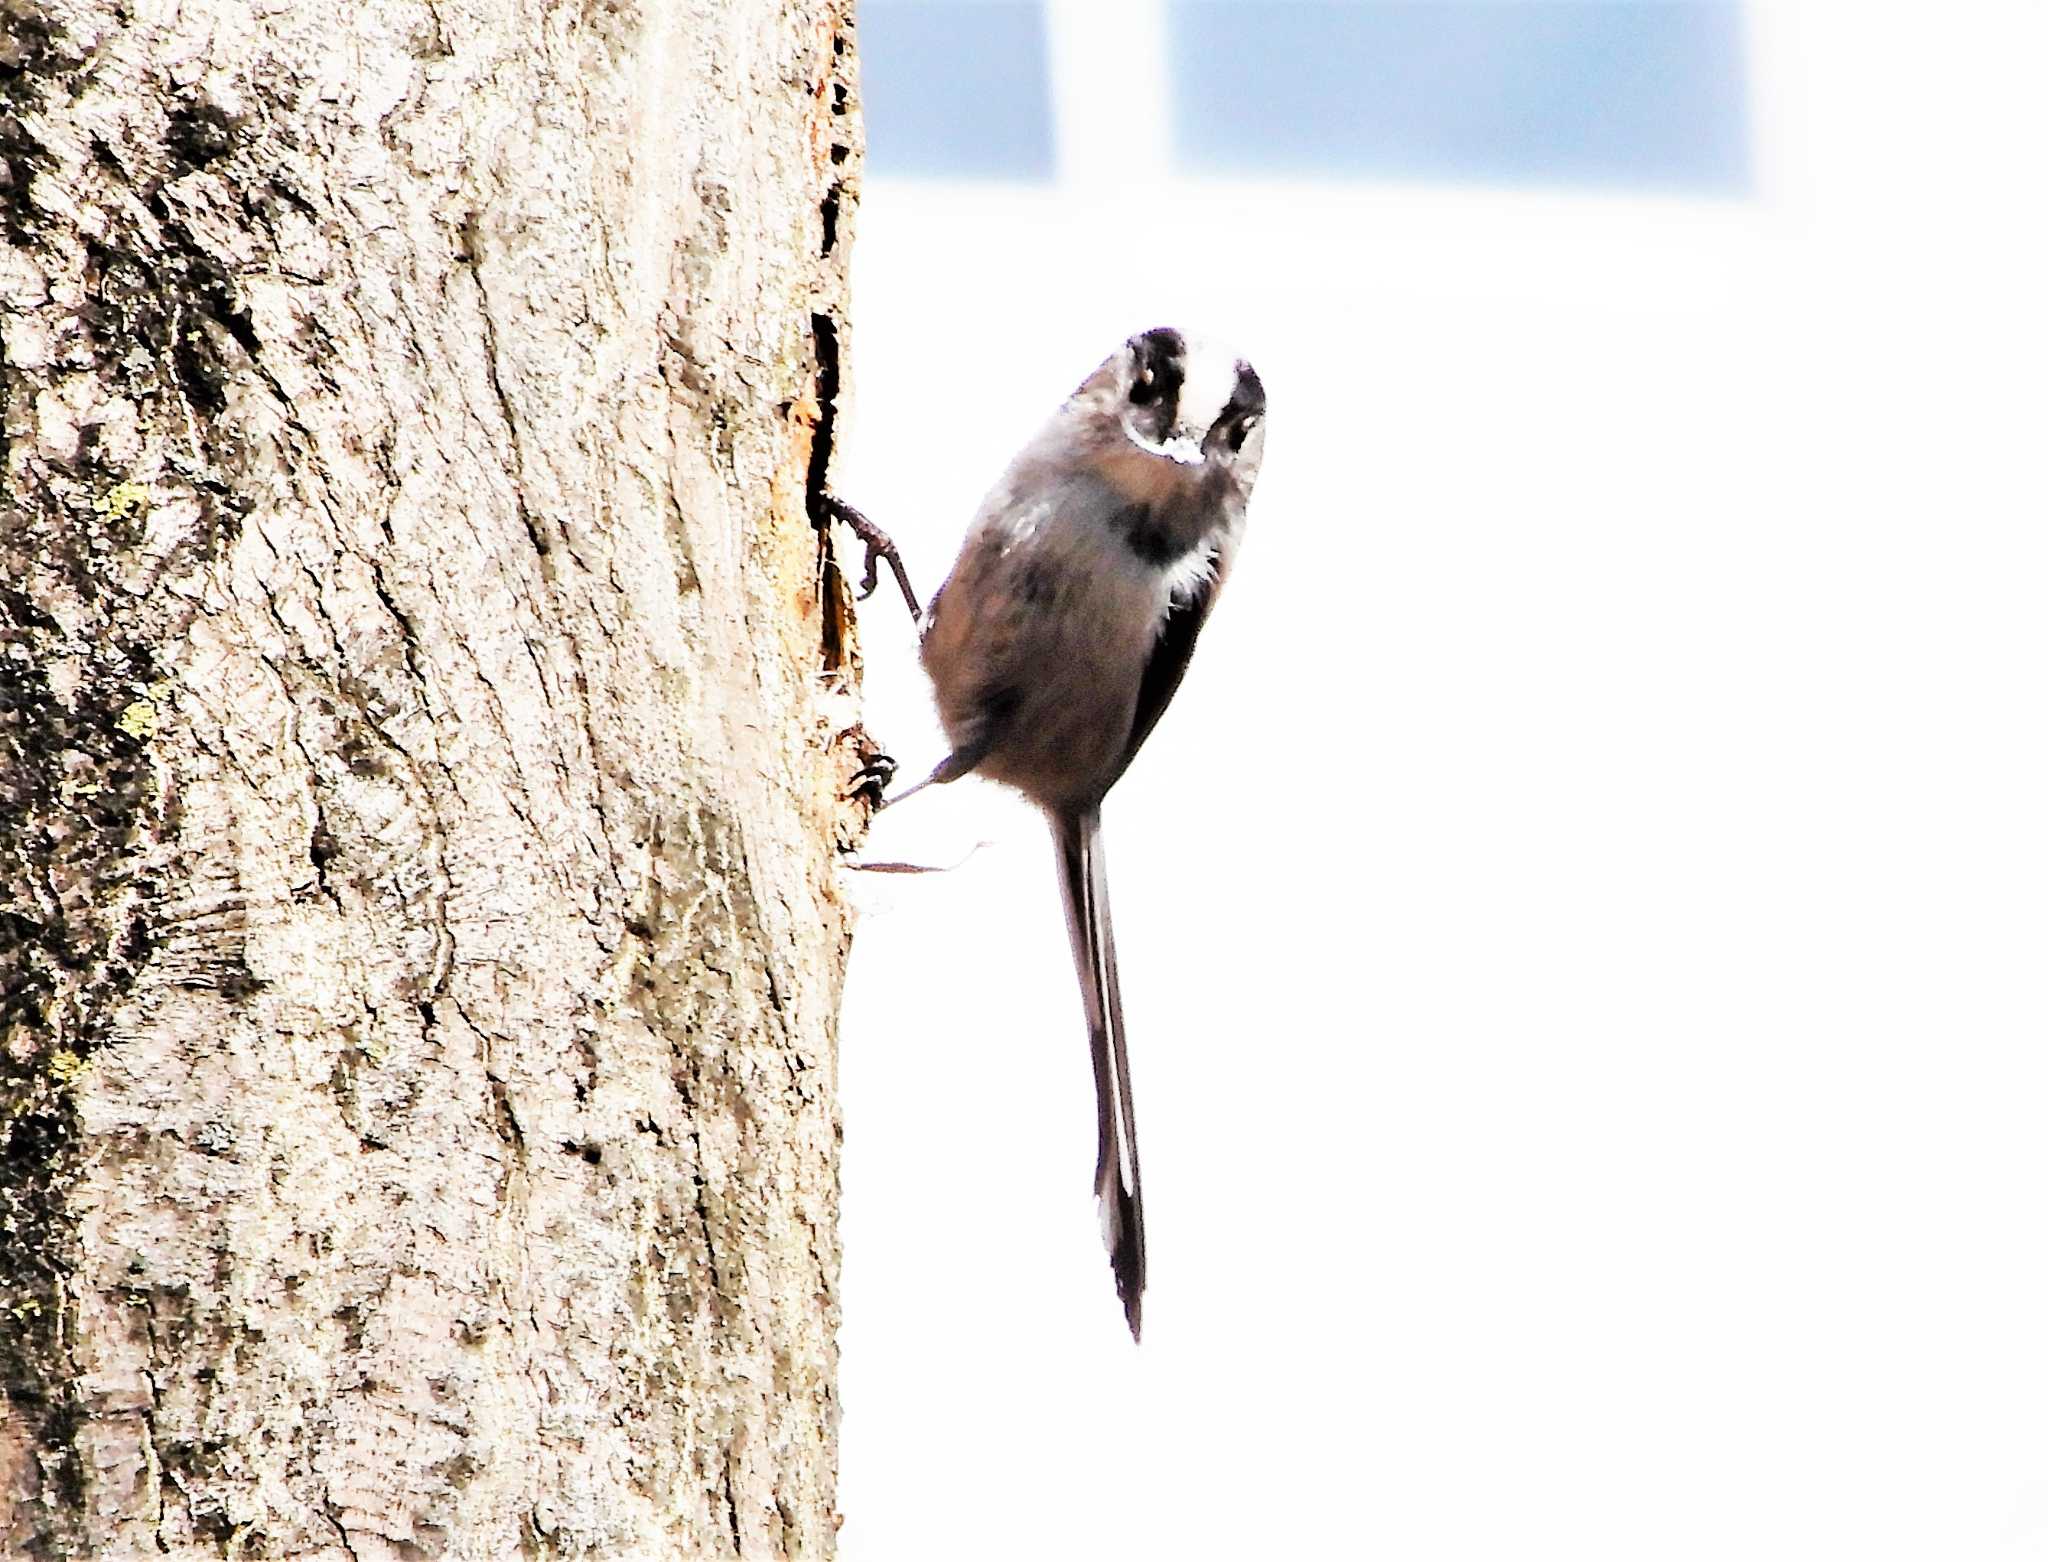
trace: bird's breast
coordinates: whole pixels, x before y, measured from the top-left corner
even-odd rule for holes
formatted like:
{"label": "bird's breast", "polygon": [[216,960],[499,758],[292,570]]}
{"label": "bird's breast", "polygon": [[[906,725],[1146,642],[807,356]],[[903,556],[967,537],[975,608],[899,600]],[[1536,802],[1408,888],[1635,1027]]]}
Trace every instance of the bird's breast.
{"label": "bird's breast", "polygon": [[935,688],[942,722],[957,752],[990,737],[979,772],[1052,807],[1096,795],[1118,771],[1130,735],[1139,684],[1169,605],[1173,578],[1146,550],[1162,546],[1117,531],[1109,496],[1096,484],[1081,493],[1055,491],[1035,504],[1012,505],[976,528],[937,600],[922,656]]}

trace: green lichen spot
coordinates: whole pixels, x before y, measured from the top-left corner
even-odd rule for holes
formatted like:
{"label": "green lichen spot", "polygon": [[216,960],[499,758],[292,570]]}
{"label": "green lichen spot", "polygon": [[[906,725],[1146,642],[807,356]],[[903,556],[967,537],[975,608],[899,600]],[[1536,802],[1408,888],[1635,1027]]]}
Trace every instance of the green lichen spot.
{"label": "green lichen spot", "polygon": [[61,1086],[67,1086],[74,1082],[85,1070],[87,1063],[79,1054],[67,1048],[60,1048],[51,1055],[47,1073]]}
{"label": "green lichen spot", "polygon": [[139,739],[146,739],[154,733],[157,721],[157,711],[154,702],[148,699],[142,699],[129,704],[119,716],[117,724],[124,733]]}
{"label": "green lichen spot", "polygon": [[146,515],[149,508],[149,491],[145,485],[132,481],[126,481],[117,485],[102,497],[94,501],[94,510],[108,520],[123,521],[134,515]]}

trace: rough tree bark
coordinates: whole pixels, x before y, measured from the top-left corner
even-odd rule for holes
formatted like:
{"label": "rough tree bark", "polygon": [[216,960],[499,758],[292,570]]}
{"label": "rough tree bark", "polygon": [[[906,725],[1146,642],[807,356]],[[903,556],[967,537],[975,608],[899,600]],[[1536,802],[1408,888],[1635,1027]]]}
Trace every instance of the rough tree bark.
{"label": "rough tree bark", "polygon": [[385,0],[298,6],[251,0],[0,0],[0,123],[6,502],[0,521],[0,1555],[13,1556],[824,1556],[834,1530],[837,1127],[834,1020],[849,929],[833,859],[861,823],[845,790],[855,674],[844,587],[811,515],[829,455],[856,147],[848,0]]}

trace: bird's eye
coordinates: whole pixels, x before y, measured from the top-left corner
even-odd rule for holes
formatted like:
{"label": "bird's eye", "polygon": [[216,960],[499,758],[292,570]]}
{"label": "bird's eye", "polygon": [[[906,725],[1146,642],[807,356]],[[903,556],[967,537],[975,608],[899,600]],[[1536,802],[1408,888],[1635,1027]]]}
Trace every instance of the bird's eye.
{"label": "bird's eye", "polygon": [[1246,416],[1235,425],[1228,437],[1227,442],[1232,453],[1240,451],[1250,430],[1258,420],[1258,415],[1254,413]]}
{"label": "bird's eye", "polygon": [[1158,398],[1159,392],[1156,373],[1149,363],[1140,365],[1129,393],[1129,399],[1135,405],[1149,405]]}

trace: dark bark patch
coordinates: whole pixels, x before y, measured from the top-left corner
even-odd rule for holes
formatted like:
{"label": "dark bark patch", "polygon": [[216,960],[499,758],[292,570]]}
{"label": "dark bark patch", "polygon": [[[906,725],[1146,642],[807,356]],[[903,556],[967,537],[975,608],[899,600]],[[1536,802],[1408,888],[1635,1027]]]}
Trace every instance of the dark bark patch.
{"label": "dark bark patch", "polygon": [[[34,1547],[60,1552],[70,1543],[69,1518],[83,1501],[83,1475],[75,1444],[81,1413],[61,1323],[63,1278],[76,1268],[77,1235],[67,1192],[77,1179],[81,1140],[72,1091],[152,948],[144,910],[157,891],[142,871],[140,851],[156,833],[156,791],[131,655],[115,643],[84,646],[65,640],[18,590],[0,595],[0,1035],[10,1038],[0,1057],[0,1393],[36,1430],[48,1473]],[[62,645],[79,673],[68,698],[57,696],[44,673]]]}
{"label": "dark bark patch", "polygon": [[[31,1555],[79,1552],[83,1491],[77,1375],[61,1325],[60,1288],[78,1266],[79,1240],[70,1199],[83,1149],[73,1092],[150,963],[163,958],[164,896],[154,865],[157,846],[175,832],[175,787],[159,774],[157,727],[173,709],[156,657],[178,641],[192,606],[152,587],[231,541],[250,503],[234,490],[239,431],[216,427],[236,378],[251,373],[258,338],[229,276],[161,200],[161,177],[180,160],[227,155],[225,122],[196,107],[156,146],[117,135],[98,145],[76,198],[87,214],[80,223],[30,202],[29,179],[60,166],[38,125],[63,123],[97,65],[29,17],[11,16],[0,41],[0,228],[80,301],[37,305],[66,336],[66,372],[88,372],[141,429],[190,429],[145,484],[105,426],[85,426],[62,459],[35,447],[6,450],[10,513],[0,531],[0,1031],[0,1295],[0,1389],[42,1448],[44,1478],[16,1534]],[[142,578],[131,569],[165,489],[196,498],[199,519]],[[0,363],[0,398],[17,405],[48,383],[42,369]],[[221,966],[214,984],[233,994],[250,980],[240,961]],[[155,200],[155,225],[131,215]]]}
{"label": "dark bark patch", "polygon": [[838,323],[829,313],[813,313],[812,322],[817,412],[806,469],[806,507],[818,538],[822,630],[821,663],[828,672],[844,667],[849,655],[850,590],[832,552],[828,483],[841,381],[841,359]]}
{"label": "dark bark patch", "polygon": [[205,99],[187,98],[174,103],[168,113],[166,143],[180,172],[189,172],[202,168],[226,155],[234,144],[235,128],[231,116],[217,104]]}
{"label": "dark bark patch", "polygon": [[[822,233],[820,253],[822,257],[830,257],[837,243],[841,193],[843,187],[840,181],[834,181],[829,187],[820,207]],[[842,148],[834,146],[834,153],[840,152]]]}

